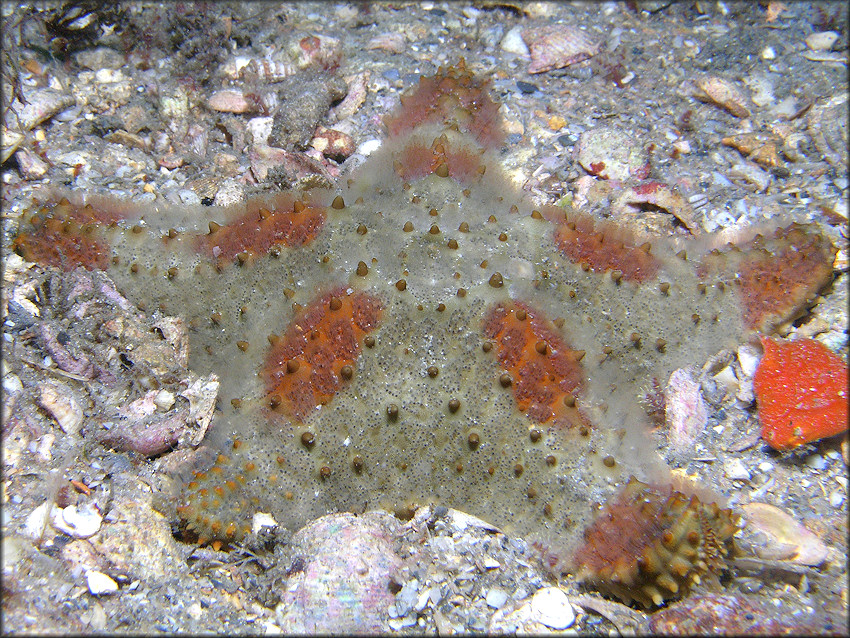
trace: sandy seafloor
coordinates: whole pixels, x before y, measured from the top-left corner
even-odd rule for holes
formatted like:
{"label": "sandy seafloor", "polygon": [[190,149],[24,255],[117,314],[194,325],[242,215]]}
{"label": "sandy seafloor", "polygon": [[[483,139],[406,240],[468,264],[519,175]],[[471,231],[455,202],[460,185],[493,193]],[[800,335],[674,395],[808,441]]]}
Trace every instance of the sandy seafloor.
{"label": "sandy seafloor", "polygon": [[[143,201],[200,202],[230,188],[248,194],[274,188],[273,161],[250,155],[260,113],[222,114],[202,105],[216,90],[244,88],[225,73],[240,57],[285,60],[287,49],[307,35],[338,39],[340,78],[365,88],[363,99],[339,120],[329,107],[317,122],[344,132],[361,153],[383,137],[381,119],[417,79],[464,57],[469,68],[491,78],[508,134],[502,159],[512,178],[542,204],[569,198],[597,214],[617,198],[616,187],[591,187],[574,151],[583,133],[604,124],[640,134],[637,150],[651,146],[652,178],[677,188],[702,233],[776,216],[820,225],[839,248],[835,280],[809,318],[784,332],[817,338],[846,359],[846,253],[848,186],[846,142],[848,25],[843,3],[768,2],[498,3],[128,3],[113,12],[75,7],[3,4],[4,159],[3,181],[3,629],[13,633],[275,632],[303,628],[294,610],[276,610],[292,570],[288,533],[269,534],[240,549],[199,551],[176,535],[176,520],[160,513],[156,493],[168,493],[164,471],[185,449],[150,460],[136,453],[115,453],[94,443],[85,413],[82,428],[65,432],[44,404],[43,386],[58,381],[78,397],[86,391],[78,379],[51,371],[54,366],[21,324],[21,298],[62,323],[62,306],[35,294],[51,273],[25,264],[8,251],[21,213],[36,193],[52,186]],[[755,500],[779,507],[803,527],[774,540],[761,538],[762,563],[735,565],[712,590],[772,607],[785,627],[832,632],[847,620],[847,438],[838,436],[781,456],[759,441],[755,407],[717,391],[706,395],[711,411],[708,430],[685,456],[672,454],[664,427],[654,433],[660,453],[679,471],[725,496],[733,508]],[[503,602],[489,591],[497,589],[520,601],[548,583],[519,539],[489,544],[480,529],[439,523],[434,529],[458,541],[396,576],[401,594],[424,600],[409,622],[382,616],[384,631],[422,632],[484,631]],[[588,62],[530,75],[520,33],[551,23],[579,27],[602,47]],[[85,542],[40,521],[32,512],[47,501],[93,509],[104,517],[99,531]],[[594,614],[587,605],[570,629],[598,634],[632,626],[646,632],[646,617],[623,610]],[[738,116],[698,96],[698,82],[710,77],[725,79],[741,93],[750,116]],[[778,156],[774,165],[720,143],[727,136],[755,132]],[[498,555],[500,576],[485,571],[459,580],[446,566],[452,553],[462,565]],[[423,537],[387,522],[398,534],[394,551],[409,556]],[[94,595],[90,572],[108,574],[118,591]],[[746,632],[753,618],[726,614],[721,626]],[[330,178],[350,168],[325,160]],[[126,371],[128,383],[144,383],[143,371]],[[823,557],[817,566],[802,564],[806,553]],[[26,109],[10,102],[18,95],[30,99]],[[432,582],[449,588],[430,597]],[[577,584],[566,581],[565,590],[578,597]],[[251,89],[274,92],[258,80]]]}

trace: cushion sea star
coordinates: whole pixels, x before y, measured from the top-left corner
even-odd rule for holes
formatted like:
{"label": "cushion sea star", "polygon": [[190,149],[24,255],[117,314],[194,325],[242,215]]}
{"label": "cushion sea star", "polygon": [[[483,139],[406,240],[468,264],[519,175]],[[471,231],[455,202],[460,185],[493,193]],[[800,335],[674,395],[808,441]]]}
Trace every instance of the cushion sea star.
{"label": "cushion sea star", "polygon": [[641,438],[645,419],[638,402],[650,380],[772,327],[801,310],[831,277],[834,248],[823,236],[796,225],[771,230],[737,246],[713,246],[710,240],[661,239],[640,246],[625,232],[556,207],[536,207],[500,171],[496,153],[503,137],[486,83],[472,76],[462,62],[421,82],[387,121],[388,140],[351,179],[334,191],[313,190],[257,199],[225,209],[136,208],[97,198],[44,203],[14,245],[25,258],[59,266],[104,269],[131,300],[186,319],[192,332],[191,367],[221,375],[220,409],[207,442],[221,452],[215,464],[189,481],[180,514],[203,539],[235,540],[247,531],[254,511],[270,512],[279,523],[293,528],[325,512],[383,507],[400,512],[431,501],[462,509],[551,546],[572,545],[592,514],[591,503],[605,501],[614,481],[632,474],[660,477],[663,466]]}

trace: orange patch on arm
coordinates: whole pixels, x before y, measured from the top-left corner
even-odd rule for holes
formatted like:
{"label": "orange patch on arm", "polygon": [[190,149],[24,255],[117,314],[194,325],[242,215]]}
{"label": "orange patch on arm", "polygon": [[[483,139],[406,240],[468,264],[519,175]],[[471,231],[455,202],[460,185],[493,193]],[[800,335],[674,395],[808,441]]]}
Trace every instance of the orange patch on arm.
{"label": "orange patch on arm", "polygon": [[314,239],[323,227],[326,217],[324,208],[297,200],[289,195],[281,195],[267,206],[259,200],[248,200],[245,212],[229,224],[221,225],[211,223],[210,233],[198,238],[198,249],[218,259],[231,260],[240,255],[258,256],[267,254],[276,246],[294,247],[306,245]]}
{"label": "orange patch on arm", "polygon": [[376,297],[360,292],[348,293],[341,287],[325,294],[309,305],[293,320],[284,336],[271,347],[260,374],[266,385],[270,406],[301,422],[317,407],[327,404],[353,375],[353,366],[360,353],[363,338],[377,327],[382,313],[382,304]]}
{"label": "orange patch on arm", "polygon": [[576,406],[576,397],[581,391],[585,382],[585,373],[579,362],[585,353],[572,349],[541,314],[522,302],[499,303],[489,311],[484,322],[484,332],[486,337],[495,341],[497,357],[501,366],[511,377],[502,383],[511,386],[519,409],[539,424],[554,419],[558,422],[572,426],[589,424]]}

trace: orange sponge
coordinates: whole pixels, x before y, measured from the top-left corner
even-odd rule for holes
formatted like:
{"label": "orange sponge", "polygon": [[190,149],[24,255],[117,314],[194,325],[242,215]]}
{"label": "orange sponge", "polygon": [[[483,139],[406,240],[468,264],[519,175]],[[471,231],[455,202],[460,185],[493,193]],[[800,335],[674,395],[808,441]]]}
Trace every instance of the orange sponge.
{"label": "orange sponge", "polygon": [[810,339],[788,342],[780,342],[761,336],[764,353],[754,375],[754,388],[758,404],[762,438],[775,450],[789,450],[806,443],[845,432],[848,428],[848,370],[845,362],[821,343]]}

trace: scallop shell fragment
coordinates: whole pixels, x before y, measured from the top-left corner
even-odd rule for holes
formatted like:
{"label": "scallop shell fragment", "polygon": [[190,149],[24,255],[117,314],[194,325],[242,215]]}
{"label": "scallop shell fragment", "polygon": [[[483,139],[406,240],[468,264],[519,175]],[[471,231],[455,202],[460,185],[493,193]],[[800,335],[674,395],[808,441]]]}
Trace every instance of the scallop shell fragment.
{"label": "scallop shell fragment", "polygon": [[848,157],[848,94],[844,93],[833,97],[823,103],[816,104],[810,111],[808,115],[808,130],[817,148],[829,164],[841,171],[845,171],[850,157]]}
{"label": "scallop shell fragment", "polygon": [[550,70],[563,68],[591,58],[599,52],[601,44],[579,28],[566,25],[548,25],[536,27],[529,27],[522,30],[522,39],[529,48],[532,61],[527,70],[529,74],[541,73]]}

